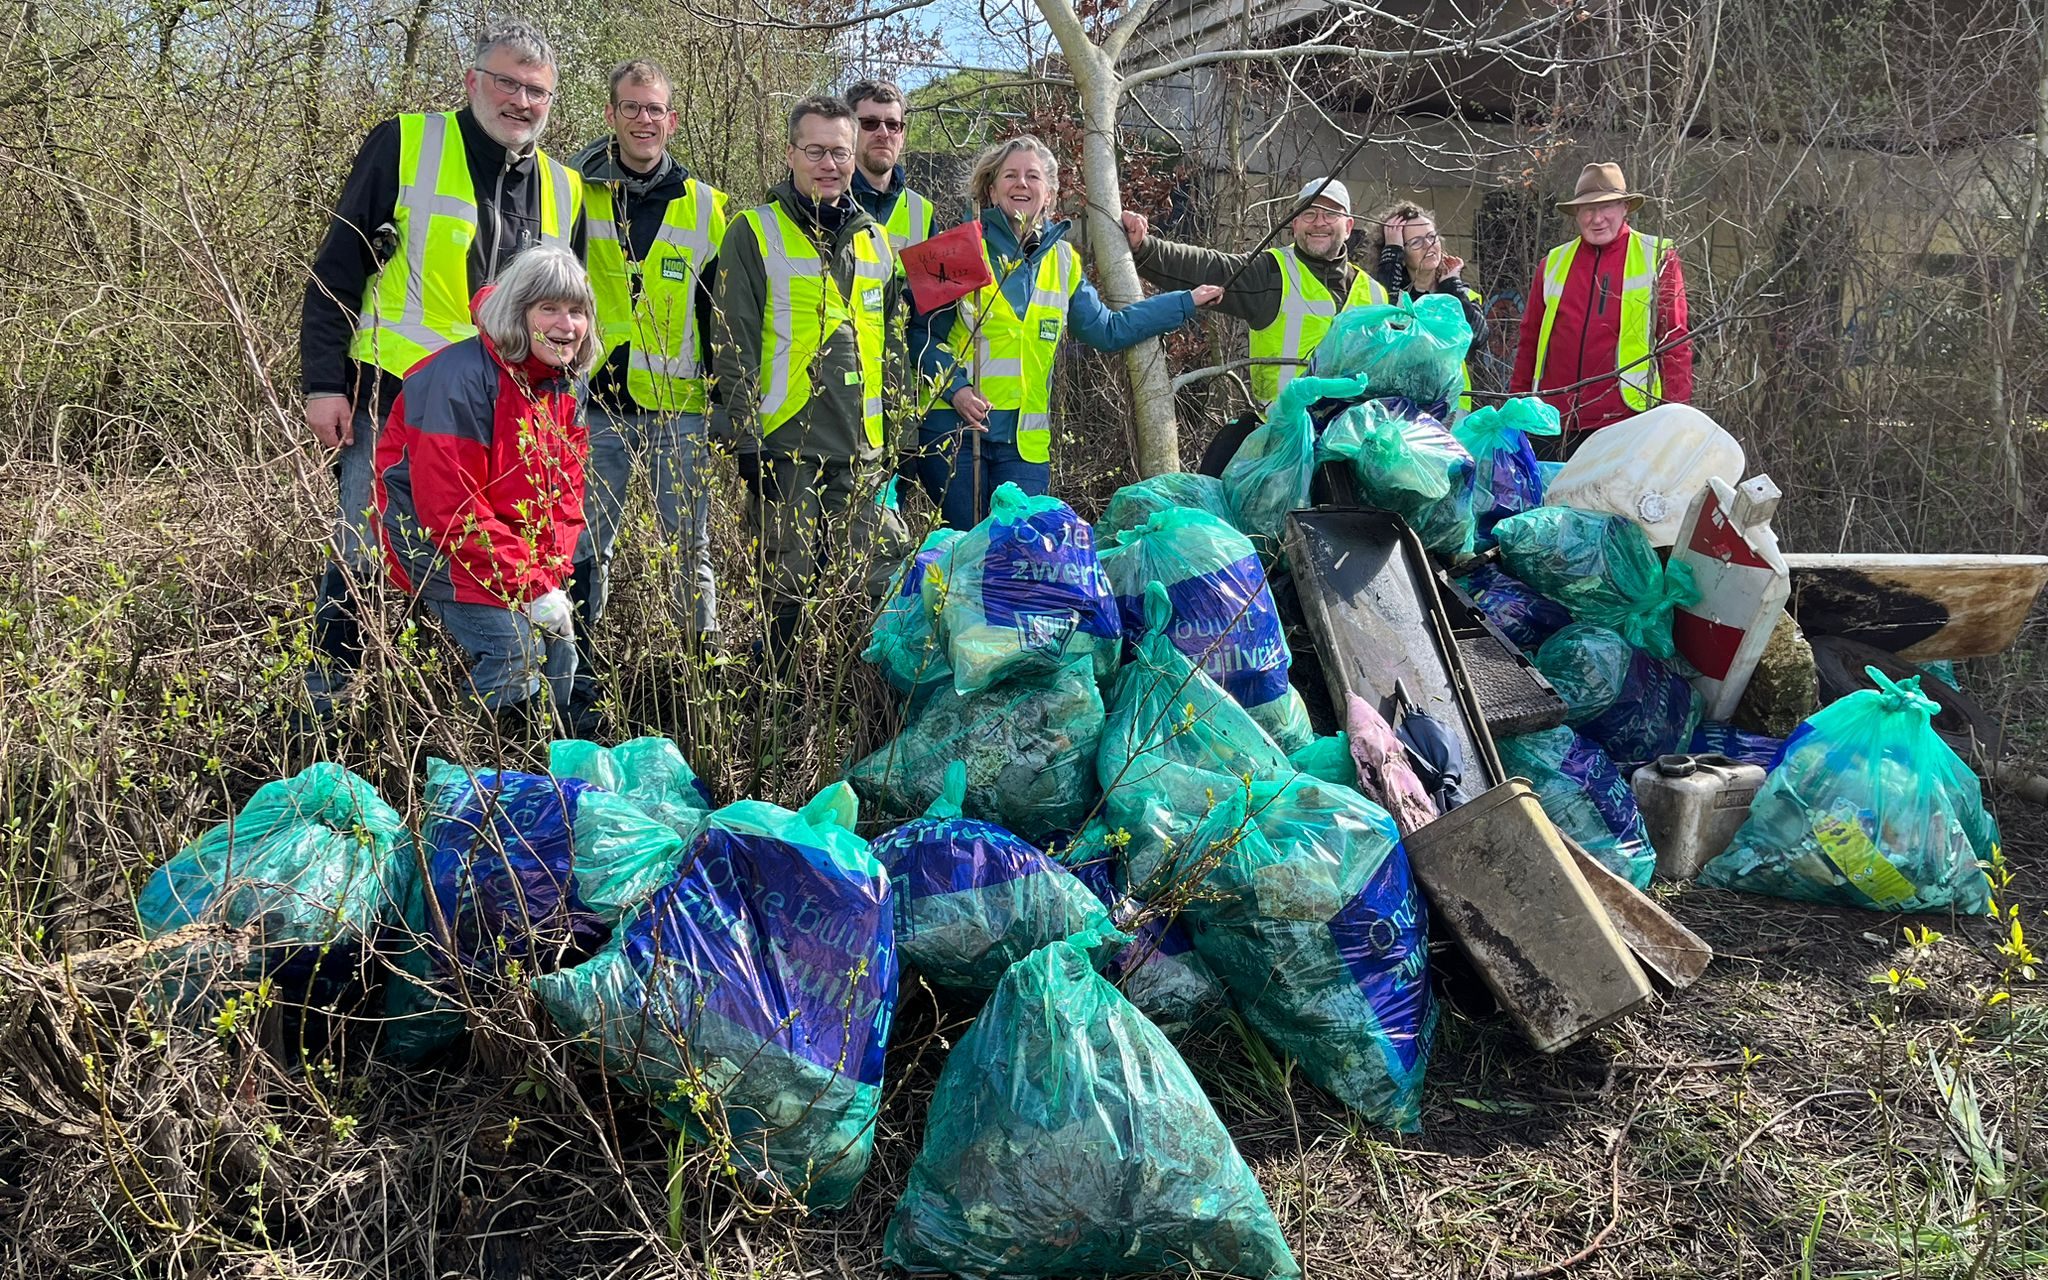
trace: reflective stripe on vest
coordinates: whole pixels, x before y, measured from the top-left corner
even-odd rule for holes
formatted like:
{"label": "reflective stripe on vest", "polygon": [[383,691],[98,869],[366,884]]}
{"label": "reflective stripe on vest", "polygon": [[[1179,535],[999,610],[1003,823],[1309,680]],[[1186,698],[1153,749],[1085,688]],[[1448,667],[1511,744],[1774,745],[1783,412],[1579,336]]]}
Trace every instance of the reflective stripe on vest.
{"label": "reflective stripe on vest", "polygon": [[[604,359],[608,360],[619,346],[629,342],[627,387],[636,404],[650,410],[701,414],[706,406],[705,372],[699,361],[695,290],[701,273],[720,243],[728,220],[724,193],[693,179],[686,179],[684,193],[668,202],[661,225],[644,261],[633,262],[615,218],[614,196],[610,184],[592,186],[587,193],[588,256]],[[636,294],[632,282],[637,276],[640,283]]]}
{"label": "reflective stripe on vest", "polygon": [[[1275,321],[1250,333],[1250,355],[1255,359],[1289,358],[1305,362],[1329,330],[1339,310],[1334,297],[1315,275],[1304,267],[1293,246],[1268,250],[1279,263],[1282,274],[1282,295]],[[1251,366],[1250,381],[1255,399],[1269,404],[1304,366],[1267,364]],[[1343,307],[1388,302],[1385,288],[1365,270],[1356,270]]]}
{"label": "reflective stripe on vest", "polygon": [[738,215],[752,228],[764,262],[767,290],[762,327],[762,391],[759,410],[762,435],[766,437],[805,408],[813,395],[812,372],[828,339],[850,320],[854,327],[863,393],[862,415],[865,434],[872,448],[883,447],[883,391],[886,288],[896,268],[887,233],[877,224],[865,228],[854,238],[854,297],[849,304],[818,245],[775,201]]}
{"label": "reflective stripe on vest", "polygon": [[[350,350],[351,358],[401,376],[415,364],[449,344],[477,333],[470,312],[468,253],[477,235],[477,204],[459,125],[453,113],[401,115],[398,184],[393,218],[399,251],[367,281]],[[541,240],[567,248],[581,201],[581,178],[538,151]]]}
{"label": "reflective stripe on vest", "polygon": [[[1615,359],[1623,402],[1638,413],[1661,401],[1661,370],[1650,354],[1653,348],[1653,316],[1659,267],[1670,248],[1669,242],[1630,231],[1626,250]],[[1531,388],[1540,390],[1557,309],[1581,240],[1576,239],[1552,249],[1546,256],[1542,278],[1545,311],[1540,329]]]}
{"label": "reflective stripe on vest", "polygon": [[981,252],[993,282],[960,301],[947,346],[956,354],[973,346],[972,382],[995,410],[1017,411],[1016,445],[1021,459],[1035,463],[1049,462],[1051,385],[1058,346],[1065,333],[1069,303],[1083,276],[1078,252],[1067,242],[1058,240],[1036,265],[1025,313],[1020,317],[1000,287],[1003,276],[990,258],[984,236]]}
{"label": "reflective stripe on vest", "polygon": [[907,188],[901,194],[884,226],[896,251],[922,242],[932,235],[934,221],[934,211],[930,202],[919,193]]}

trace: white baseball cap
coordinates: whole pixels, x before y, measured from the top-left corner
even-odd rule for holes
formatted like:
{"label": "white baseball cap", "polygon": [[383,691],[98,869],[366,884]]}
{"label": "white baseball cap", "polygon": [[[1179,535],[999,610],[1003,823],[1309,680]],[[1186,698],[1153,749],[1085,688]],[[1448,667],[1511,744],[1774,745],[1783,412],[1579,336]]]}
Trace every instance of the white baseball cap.
{"label": "white baseball cap", "polygon": [[1327,179],[1321,178],[1312,179],[1305,184],[1296,198],[1295,205],[1304,206],[1313,199],[1322,200],[1335,204],[1346,216],[1352,216],[1353,210],[1347,187],[1338,179],[1332,177]]}

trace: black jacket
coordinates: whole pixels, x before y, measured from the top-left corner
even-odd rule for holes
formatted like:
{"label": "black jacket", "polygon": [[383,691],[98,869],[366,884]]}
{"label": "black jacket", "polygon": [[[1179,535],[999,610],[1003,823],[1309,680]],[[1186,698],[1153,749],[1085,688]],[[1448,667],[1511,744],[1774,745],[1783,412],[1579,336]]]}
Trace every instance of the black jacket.
{"label": "black jacket", "polygon": [[[366,285],[381,263],[397,252],[394,225],[399,173],[400,127],[395,118],[376,125],[365,138],[334,211],[329,230],[313,262],[303,305],[300,337],[303,387],[307,393],[357,393],[377,389],[370,380],[379,372],[374,366],[357,371],[347,354]],[[488,282],[520,251],[540,241],[540,181],[534,153],[515,156],[486,133],[467,106],[455,114],[478,203],[478,235],[470,247],[468,289],[472,294]],[[580,216],[573,230],[573,251],[583,257],[585,230]],[[381,404],[395,399],[398,378],[385,374]]]}

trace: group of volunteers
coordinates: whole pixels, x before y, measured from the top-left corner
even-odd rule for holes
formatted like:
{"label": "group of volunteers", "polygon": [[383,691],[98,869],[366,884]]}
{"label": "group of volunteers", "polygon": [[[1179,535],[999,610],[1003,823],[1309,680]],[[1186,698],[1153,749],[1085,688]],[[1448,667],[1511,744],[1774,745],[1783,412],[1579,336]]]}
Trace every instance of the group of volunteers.
{"label": "group of volunteers", "polygon": [[[477,41],[461,110],[397,116],[366,135],[313,264],[300,329],[307,426],[335,455],[341,510],[319,587],[309,694],[323,716],[362,661],[363,588],[384,581],[430,612],[467,654],[473,696],[500,719],[588,730],[599,698],[590,633],[606,609],[608,575],[635,469],[647,473],[661,530],[680,562],[674,606],[693,643],[715,644],[719,623],[710,520],[713,457],[729,454],[744,484],[747,547],[765,604],[762,660],[785,661],[826,567],[885,582],[907,540],[895,499],[898,476],[914,477],[955,529],[973,526],[1003,482],[1043,495],[1050,481],[1054,358],[1067,335],[1108,352],[1172,331],[1207,306],[1250,325],[1250,388],[1262,404],[1279,394],[1343,308],[1439,291],[1459,297],[1479,342],[1486,317],[1426,209],[1398,202],[1367,222],[1375,269],[1354,263],[1351,197],[1336,179],[1311,181],[1295,204],[1291,244],[1246,257],[1169,242],[1133,212],[1122,218],[1142,278],[1167,291],[1115,310],[1091,286],[1057,205],[1059,163],[1036,137],[996,142],[975,159],[964,193],[990,281],[943,307],[916,309],[899,254],[935,235],[940,201],[908,187],[902,163],[908,103],[896,85],[873,82],[797,101],[788,116],[787,178],[750,208],[693,175],[667,148],[678,124],[669,75],[648,60],[626,60],[611,73],[603,135],[563,162],[537,148],[558,89],[556,56],[538,30],[511,22]],[[1570,202],[1581,235],[1547,255],[1524,317],[1512,390],[1551,398],[1576,436],[1691,390],[1683,280],[1670,244],[1634,233],[1625,219],[1641,202],[1614,165],[1589,165]]]}

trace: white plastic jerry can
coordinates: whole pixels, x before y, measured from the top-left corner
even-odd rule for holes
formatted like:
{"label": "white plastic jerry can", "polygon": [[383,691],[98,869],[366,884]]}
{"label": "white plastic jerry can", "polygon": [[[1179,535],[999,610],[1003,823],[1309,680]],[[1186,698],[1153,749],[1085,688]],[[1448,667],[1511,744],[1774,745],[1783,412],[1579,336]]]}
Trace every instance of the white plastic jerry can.
{"label": "white plastic jerry can", "polygon": [[1705,413],[1687,404],[1664,404],[1591,432],[1546,487],[1545,504],[1618,514],[1642,526],[1654,547],[1667,547],[1682,542],[1686,507],[1713,476],[1741,477],[1747,464],[1740,443]]}
{"label": "white plastic jerry can", "polygon": [[1638,767],[1630,782],[1656,857],[1656,875],[1667,880],[1693,880],[1705,863],[1723,852],[1746,820],[1755,797],[1765,781],[1766,771],[1759,766],[1737,762],[1720,755],[1667,755]]}
{"label": "white plastic jerry can", "polygon": [[1789,570],[1769,523],[1780,501],[1780,492],[1767,475],[1758,475],[1733,488],[1720,478],[1710,478],[1687,512],[1671,559],[1689,565],[1701,592],[1699,601],[1674,612],[1673,633],[1678,652],[1699,674],[1691,681],[1704,698],[1706,720],[1727,721],[1743,694],[1789,596]]}

